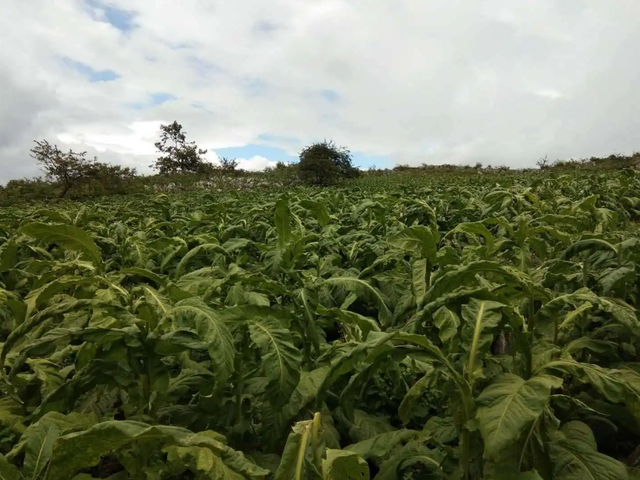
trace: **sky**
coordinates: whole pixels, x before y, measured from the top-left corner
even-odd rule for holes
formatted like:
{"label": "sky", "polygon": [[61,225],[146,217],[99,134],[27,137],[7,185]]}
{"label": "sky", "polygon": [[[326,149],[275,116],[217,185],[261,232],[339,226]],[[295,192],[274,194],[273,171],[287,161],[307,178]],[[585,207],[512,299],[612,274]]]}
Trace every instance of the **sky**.
{"label": "sky", "polygon": [[640,2],[636,0],[310,0],[189,0],[173,1],[119,0],[1,0],[0,11],[0,182],[40,174],[29,152],[34,140],[46,139],[65,150],[86,151],[103,161],[135,167],[145,175],[157,155],[154,144],[159,138],[159,125],[178,121],[213,163],[222,156],[239,158],[240,167],[257,171],[278,161],[294,162],[303,147],[328,138],[352,151],[355,164],[362,168],[445,163],[533,167],[538,159],[577,158],[640,151]]}

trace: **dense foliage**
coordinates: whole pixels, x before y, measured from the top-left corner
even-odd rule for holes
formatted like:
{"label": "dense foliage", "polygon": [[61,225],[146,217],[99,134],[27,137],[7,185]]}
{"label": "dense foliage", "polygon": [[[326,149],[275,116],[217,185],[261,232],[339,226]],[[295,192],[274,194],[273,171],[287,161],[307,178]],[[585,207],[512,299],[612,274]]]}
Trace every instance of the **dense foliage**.
{"label": "dense foliage", "polygon": [[[88,186],[95,189],[96,183],[102,186],[109,185],[111,189],[122,185],[124,181],[136,178],[136,170],[126,167],[98,162],[97,157],[86,159],[87,152],[76,152],[71,149],[67,152],[60,150],[57,145],[51,145],[45,139],[43,141],[35,141],[36,145],[30,150],[31,154],[45,174],[47,180],[59,186],[59,191],[56,195],[60,198],[64,198],[71,189],[83,186]],[[38,188],[38,184],[42,182],[38,179],[32,181],[26,180],[16,182],[22,186]]]}
{"label": "dense foliage", "polygon": [[636,172],[578,175],[545,175],[452,177],[403,183],[381,178],[340,188],[291,190],[287,192],[202,193],[116,197],[94,202],[0,209],[0,479],[333,479],[616,480],[636,478],[640,435],[640,322],[637,315],[640,290],[638,226],[640,215],[640,175]]}
{"label": "dense foliage", "polygon": [[336,145],[331,141],[325,141],[313,144],[303,149],[299,156],[298,170],[301,180],[307,184],[321,186],[328,186],[342,180],[355,178],[359,176],[360,172],[357,168],[353,166],[351,154],[349,150],[345,147],[340,147]]}

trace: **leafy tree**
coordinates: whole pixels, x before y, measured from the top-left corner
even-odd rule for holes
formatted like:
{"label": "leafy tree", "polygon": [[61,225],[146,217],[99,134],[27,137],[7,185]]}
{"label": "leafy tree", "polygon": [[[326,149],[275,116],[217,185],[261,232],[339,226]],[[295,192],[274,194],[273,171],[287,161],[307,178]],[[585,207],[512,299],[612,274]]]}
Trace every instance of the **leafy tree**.
{"label": "leafy tree", "polygon": [[203,173],[208,170],[207,165],[202,156],[207,153],[206,149],[199,149],[195,142],[186,143],[186,133],[183,129],[182,125],[175,121],[171,124],[167,125],[161,125],[161,140],[155,143],[156,147],[162,155],[156,161],[151,167],[163,174],[188,173]]}
{"label": "leafy tree", "polygon": [[63,188],[58,195],[62,199],[73,189],[89,185],[93,187],[97,185],[102,192],[112,192],[122,190],[123,182],[136,177],[136,170],[131,168],[99,162],[96,156],[92,159],[86,159],[87,152],[75,152],[71,149],[66,153],[60,150],[57,145],[52,145],[45,140],[35,142],[37,146],[31,149],[31,156],[37,160],[46,176],[46,180],[60,184]]}
{"label": "leafy tree", "polygon": [[87,178],[91,172],[95,170],[98,158],[88,159],[86,157],[87,152],[75,152],[71,149],[66,153],[60,150],[56,145],[52,145],[45,140],[41,141],[35,140],[36,146],[30,150],[32,156],[40,165],[48,180],[60,183],[62,188],[58,198],[62,198],[68,193],[70,189],[77,185]]}
{"label": "leafy tree", "polygon": [[337,147],[333,141],[325,141],[313,144],[307,147],[300,152],[299,173],[302,180],[308,184],[325,186],[344,179],[354,178],[358,176],[360,172],[353,166],[350,151],[345,147]]}

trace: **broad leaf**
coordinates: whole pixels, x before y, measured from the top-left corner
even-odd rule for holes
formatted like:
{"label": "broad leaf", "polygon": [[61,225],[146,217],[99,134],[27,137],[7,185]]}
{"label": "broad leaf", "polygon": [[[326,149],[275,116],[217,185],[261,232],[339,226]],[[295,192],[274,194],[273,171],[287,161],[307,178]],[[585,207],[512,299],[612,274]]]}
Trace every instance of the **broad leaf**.
{"label": "broad leaf", "polygon": [[232,336],[228,327],[216,312],[199,299],[186,299],[176,304],[168,315],[176,321],[175,328],[182,327],[192,328],[209,346],[211,360],[215,367],[215,375],[220,382],[224,382],[231,374],[234,365],[235,349]]}
{"label": "broad leaf", "polygon": [[250,321],[249,328],[252,341],[259,347],[262,357],[262,368],[269,382],[267,386],[266,393],[269,399],[276,407],[280,407],[287,402],[298,384],[300,377],[300,366],[302,359],[301,350],[293,344],[293,339],[290,331],[282,327],[278,321],[272,317],[259,318],[255,317]]}
{"label": "broad leaf", "polygon": [[341,450],[329,449],[326,452],[326,459],[322,461],[323,475],[323,480],[369,480],[370,476],[367,462],[354,453]]}
{"label": "broad leaf", "polygon": [[476,418],[484,441],[484,456],[489,459],[498,457],[502,450],[517,440],[523,432],[536,418],[542,414],[548,403],[551,389],[558,388],[562,385],[562,379],[546,375],[533,377],[526,381],[520,377],[512,374],[504,374],[495,378],[493,382],[483,390],[477,399],[478,410]]}
{"label": "broad leaf", "polygon": [[74,226],[62,224],[47,224],[34,222],[25,225],[19,229],[20,233],[27,235],[48,243],[54,243],[67,250],[80,252],[84,258],[92,261],[97,268],[102,269],[102,260],[100,251],[91,236],[81,229]]}
{"label": "broad leaf", "polygon": [[549,445],[549,454],[553,464],[553,470],[554,480],[628,480],[628,474],[623,464],[608,456],[598,453],[596,443],[591,429],[582,422],[572,421],[563,426],[555,439]]}

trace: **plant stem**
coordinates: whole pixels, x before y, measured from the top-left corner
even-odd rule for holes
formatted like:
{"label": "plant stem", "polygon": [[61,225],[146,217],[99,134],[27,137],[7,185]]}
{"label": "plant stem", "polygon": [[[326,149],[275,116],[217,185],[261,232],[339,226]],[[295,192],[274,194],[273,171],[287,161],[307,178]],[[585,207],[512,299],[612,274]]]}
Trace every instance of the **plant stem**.
{"label": "plant stem", "polygon": [[304,462],[304,459],[309,438],[310,432],[312,425],[308,425],[304,430],[300,443],[294,476],[294,480],[302,480],[302,474]]}

